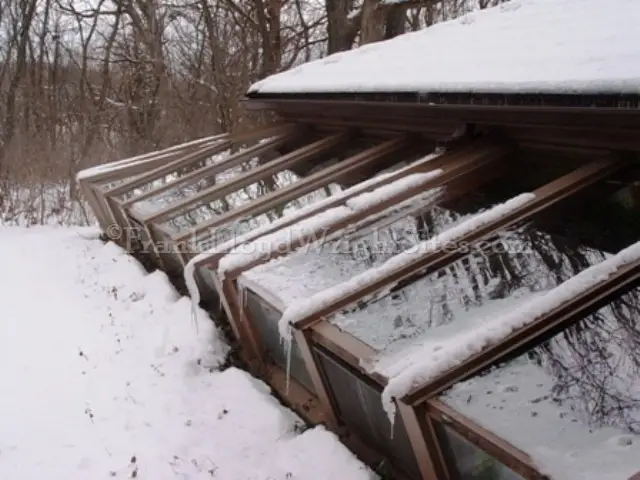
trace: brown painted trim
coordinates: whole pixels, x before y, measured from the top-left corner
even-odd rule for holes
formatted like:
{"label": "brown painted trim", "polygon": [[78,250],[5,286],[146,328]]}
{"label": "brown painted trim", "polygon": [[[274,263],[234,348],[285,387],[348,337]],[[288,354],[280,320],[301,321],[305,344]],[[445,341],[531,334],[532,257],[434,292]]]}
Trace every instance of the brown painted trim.
{"label": "brown painted trim", "polygon": [[515,106],[456,105],[452,104],[444,105],[379,101],[286,99],[264,99],[247,100],[247,108],[261,110],[267,109],[286,114],[310,114],[321,112],[325,115],[337,117],[344,115],[361,117],[361,119],[385,117],[389,119],[403,118],[408,119],[431,119],[439,121],[454,121],[479,124],[517,125],[545,125],[551,127],[557,126],[588,127],[596,128],[606,125],[613,128],[632,129],[640,127],[640,112],[636,109],[575,107]]}
{"label": "brown painted trim", "polygon": [[[621,163],[612,161],[596,161],[581,167],[568,174],[553,181],[534,191],[534,198],[519,208],[494,221],[478,227],[466,234],[454,240],[461,244],[470,245],[489,237],[500,230],[527,219],[536,213],[592,184],[616,171],[621,167]],[[463,257],[465,253],[459,249],[448,249],[444,251],[438,251],[425,253],[411,264],[399,268],[380,279],[376,279],[352,291],[346,292],[341,298],[337,299],[330,305],[325,306],[299,320],[293,327],[299,329],[304,329],[309,327],[320,320],[352,304],[362,297],[372,294],[383,289],[388,285],[398,282],[407,278],[415,272],[425,269],[431,272],[435,271]]]}
{"label": "brown painted trim", "polygon": [[212,271],[203,272],[203,275],[209,275],[218,294],[218,296],[227,316],[227,319],[232,328],[232,330],[236,340],[240,341],[244,340],[244,336],[241,333],[239,319],[239,310],[236,299],[232,294],[232,292],[227,292],[217,275]]}
{"label": "brown painted trim", "polygon": [[78,183],[82,195],[86,200],[98,221],[103,232],[107,232],[109,228],[110,224],[99,200],[97,197],[92,184],[88,181],[80,180]]}
{"label": "brown painted trim", "polygon": [[439,422],[451,428],[469,441],[488,453],[515,472],[527,479],[534,480],[545,480],[545,476],[539,473],[529,455],[457,411],[439,400],[430,398],[426,405],[427,413]]}
{"label": "brown painted trim", "polygon": [[320,401],[324,407],[329,428],[335,429],[339,426],[338,415],[335,405],[333,403],[326,384],[317,361],[311,349],[311,344],[309,336],[306,332],[297,331],[294,336],[304,361],[307,370],[313,383],[315,391]]}
{"label": "brown painted trim", "polygon": [[[291,215],[288,221],[284,221],[280,224],[264,230],[259,233],[255,233],[242,242],[242,244],[249,243],[259,238],[270,234],[276,231],[290,226],[296,223],[309,218],[319,213],[343,204],[348,200],[359,195],[373,190],[398,179],[411,174],[430,170],[442,164],[442,161],[438,158],[427,161],[417,161],[411,166],[392,173],[371,183],[367,188],[359,189],[354,188],[349,192],[345,194],[334,198],[330,198],[320,206],[311,207],[302,215],[297,216]],[[217,254],[213,254],[207,259],[202,260],[198,265],[210,265],[216,269],[220,258],[240,244],[229,247],[224,251]],[[262,198],[256,200],[255,207],[260,214],[261,204]],[[186,240],[191,234],[176,237],[176,241]],[[283,220],[287,220],[285,216]]]}
{"label": "brown painted trim", "polygon": [[373,376],[367,372],[362,367],[362,363],[375,357],[378,352],[369,345],[349,333],[342,330],[325,320],[322,320],[308,330],[313,343],[321,345],[345,362],[361,372],[365,375],[369,376],[381,386],[385,386],[387,381],[381,376]]}
{"label": "brown painted trim", "polygon": [[216,288],[220,284],[220,289],[217,288],[219,296],[225,298],[229,309],[227,313],[230,322],[233,322],[233,327],[234,333],[245,351],[250,358],[257,361],[261,364],[265,364],[265,353],[259,339],[259,334],[255,326],[255,321],[246,307],[245,309],[244,292],[240,291],[234,282],[230,282],[220,281],[214,273]]}
{"label": "brown painted trim", "polygon": [[[132,179],[113,192],[112,195],[116,195],[131,192],[135,189],[149,184],[192,164],[198,163],[210,157],[221,153],[231,148],[233,144],[227,140],[216,145],[201,149],[182,157],[169,165],[149,172],[143,177],[137,177]],[[137,203],[160,194],[166,191],[191,182],[195,182],[204,172],[216,164],[203,167],[149,189],[124,201],[122,206],[128,208]]]}
{"label": "brown painted trim", "polygon": [[[268,178],[277,173],[288,168],[297,163],[307,161],[332,149],[348,139],[347,133],[338,133],[305,145],[274,160],[270,161],[226,181],[215,185],[190,198],[184,199],[183,206],[195,207],[201,204],[205,198],[207,202],[221,198],[252,184]],[[248,149],[242,152],[242,157],[247,158],[259,154],[258,147],[264,150],[264,146],[259,145],[251,153]],[[202,174],[211,175],[209,171],[219,163],[202,169]],[[199,172],[191,178],[187,179],[197,181],[203,176]],[[272,149],[274,145],[265,148]],[[180,183],[186,176],[180,178]],[[175,186],[171,184],[169,188]],[[287,139],[283,138],[280,142]],[[192,199],[195,203],[191,204]]]}
{"label": "brown painted trim", "polygon": [[[147,171],[151,168],[156,168],[167,163],[173,162],[178,158],[199,148],[205,145],[226,140],[229,136],[227,133],[203,138],[190,142],[174,145],[164,149],[143,154],[121,160],[130,162],[130,164],[116,169],[96,173],[81,180],[96,184],[103,184],[126,177],[130,177]],[[144,161],[142,165],[137,162]]]}

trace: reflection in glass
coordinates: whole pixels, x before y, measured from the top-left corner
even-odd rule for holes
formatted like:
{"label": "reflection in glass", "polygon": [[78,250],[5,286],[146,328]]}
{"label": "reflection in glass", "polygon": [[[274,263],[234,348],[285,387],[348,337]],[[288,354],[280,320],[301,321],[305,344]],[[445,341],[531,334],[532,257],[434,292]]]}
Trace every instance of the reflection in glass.
{"label": "reflection in glass", "polygon": [[383,408],[380,389],[373,386],[360,376],[355,374],[351,368],[335,357],[320,348],[316,347],[314,351],[321,370],[326,377],[329,392],[334,401],[341,419],[358,435],[369,444],[374,445],[395,467],[408,473],[413,478],[420,478],[419,469],[414,453],[403,422],[397,420],[392,426],[386,413]]}
{"label": "reflection in glass", "polygon": [[[263,299],[247,288],[246,293],[246,306],[251,314],[254,326],[259,334],[262,345],[273,362],[285,371],[287,367],[287,356],[282,344],[278,329],[278,321],[283,314],[276,309]],[[312,392],[314,392],[313,382],[312,381],[297,343],[293,340],[291,346],[290,372],[291,376]]]}
{"label": "reflection in glass", "polygon": [[438,425],[438,432],[446,456],[453,465],[456,471],[458,480],[524,480],[522,477],[496,459],[467,440],[449,427]]}
{"label": "reflection in glass", "polygon": [[[526,300],[540,295],[590,266],[600,262],[609,255],[604,249],[615,251],[628,245],[640,236],[640,225],[637,221],[638,206],[619,203],[617,194],[607,198],[597,195],[599,185],[579,198],[552,206],[532,222],[503,231],[488,241],[473,245],[459,245],[468,255],[438,271],[427,274],[418,272],[411,277],[333,316],[331,322],[382,352],[380,358],[382,367],[428,342],[435,345],[449,340],[486,319],[495,317]],[[433,209],[427,219],[429,234],[434,235],[447,228],[442,211]],[[614,225],[608,223],[611,218],[618,220]]]}
{"label": "reflection in glass", "polygon": [[614,478],[627,478],[640,469],[640,290],[636,289],[621,296],[606,306],[537,347],[515,359],[497,366],[467,381],[457,384],[443,396],[443,401],[532,456],[535,461],[559,478],[583,478],[587,472],[595,478],[605,478],[615,472]]}
{"label": "reflection in glass", "polygon": [[[424,218],[431,213],[432,197],[425,195],[418,198],[414,202],[367,220],[361,228],[355,228],[349,232],[340,232],[340,236],[332,238],[319,235],[316,243],[304,247],[294,252],[242,273],[245,277],[267,289],[287,305],[297,300],[305,299],[317,292],[335,285],[384,262],[392,256],[405,250],[432,234]],[[441,229],[460,220],[459,216],[445,212],[437,217],[441,225],[433,225],[433,228]]]}

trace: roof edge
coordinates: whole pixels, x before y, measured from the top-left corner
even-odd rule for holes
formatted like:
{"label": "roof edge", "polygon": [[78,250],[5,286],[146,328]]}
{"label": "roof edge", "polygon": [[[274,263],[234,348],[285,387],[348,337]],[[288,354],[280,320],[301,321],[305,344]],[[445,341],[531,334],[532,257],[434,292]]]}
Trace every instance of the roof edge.
{"label": "roof edge", "polygon": [[544,94],[532,92],[527,92],[515,94],[508,94],[473,92],[464,93],[452,92],[432,92],[428,93],[412,92],[363,92],[353,93],[345,92],[271,93],[249,92],[245,97],[250,103],[256,100],[264,102],[294,101],[298,102],[317,101],[390,103],[423,105],[432,106],[468,106],[521,107],[590,108],[607,108],[631,110],[640,110],[640,94],[593,93],[589,94],[580,93],[574,94]]}

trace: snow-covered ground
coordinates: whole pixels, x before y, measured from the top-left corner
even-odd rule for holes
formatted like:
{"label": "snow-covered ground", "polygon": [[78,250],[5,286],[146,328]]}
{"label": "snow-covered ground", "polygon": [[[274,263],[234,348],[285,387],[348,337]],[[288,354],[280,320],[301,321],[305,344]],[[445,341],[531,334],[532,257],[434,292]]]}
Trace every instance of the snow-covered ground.
{"label": "snow-covered ground", "polygon": [[0,227],[0,264],[3,270],[0,312],[0,478],[9,480],[138,478],[155,480],[174,479],[323,479],[332,478],[369,479],[374,475],[328,432],[320,427],[301,431],[302,422],[270,395],[268,386],[235,367],[219,370],[228,349],[202,311],[193,312],[189,299],[179,296],[160,272],[148,274],[134,260],[113,244],[102,244],[95,229],[40,227],[28,229]]}

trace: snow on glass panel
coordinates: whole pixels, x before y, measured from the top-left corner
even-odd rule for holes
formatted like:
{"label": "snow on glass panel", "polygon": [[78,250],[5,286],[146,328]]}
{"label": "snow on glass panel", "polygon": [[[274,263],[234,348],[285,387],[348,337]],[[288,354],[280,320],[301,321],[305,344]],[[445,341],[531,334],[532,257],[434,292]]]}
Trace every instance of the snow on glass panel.
{"label": "snow on glass panel", "polygon": [[[392,256],[412,247],[426,234],[424,219],[432,207],[432,199],[427,196],[420,199],[422,203],[406,203],[402,207],[385,212],[364,221],[360,228],[356,227],[347,232],[339,232],[339,235],[319,235],[315,244],[305,246],[288,255],[246,271],[243,275],[266,288],[286,306],[346,280],[383,262]],[[444,224],[453,224],[462,218],[444,212],[438,218]]]}
{"label": "snow on glass panel", "polygon": [[467,381],[459,383],[444,394],[443,401],[530,455],[542,470],[553,478],[574,479],[628,478],[640,469],[640,288],[617,297],[609,304],[535,348],[515,359],[498,365]]}
{"label": "snow on glass panel", "polygon": [[[196,207],[184,214],[178,216],[164,223],[174,233],[183,232],[196,227],[200,224],[252,202],[269,193],[293,184],[302,179],[291,171],[283,171],[265,180],[261,180],[229,194]],[[273,221],[292,211],[325,198],[342,190],[338,184],[330,184],[314,191],[303,195],[289,202],[280,205],[275,208],[257,216],[251,216],[235,222],[227,227],[217,228],[214,233],[215,237],[214,243],[228,240],[262,225]]]}

